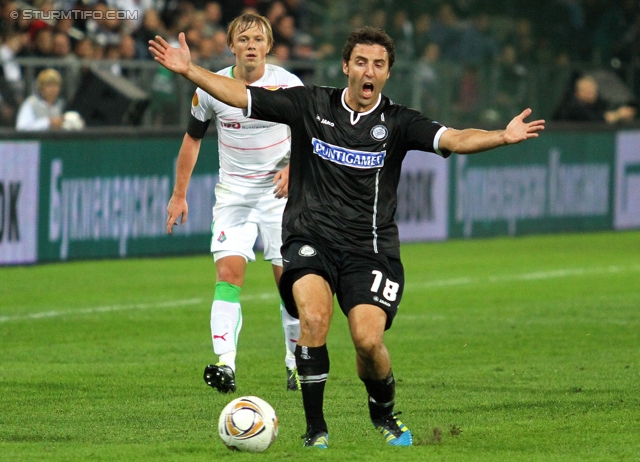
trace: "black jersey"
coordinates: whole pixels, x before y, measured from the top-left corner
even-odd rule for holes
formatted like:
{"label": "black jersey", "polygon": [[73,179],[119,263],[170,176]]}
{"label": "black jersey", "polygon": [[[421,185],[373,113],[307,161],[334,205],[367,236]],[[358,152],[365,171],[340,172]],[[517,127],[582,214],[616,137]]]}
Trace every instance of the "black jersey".
{"label": "black jersey", "polygon": [[438,150],[438,140],[446,128],[416,111],[393,103],[386,97],[381,95],[378,104],[371,110],[361,113],[351,110],[344,101],[346,89],[322,87],[298,87],[272,91],[248,86],[249,98],[248,117],[283,123],[290,126],[292,137],[288,200],[283,219],[283,242],[292,237],[310,236],[334,248],[358,249],[399,257],[399,240],[395,216],[397,204],[397,192],[402,162],[408,150],[418,150],[437,153],[446,158],[450,153]]}

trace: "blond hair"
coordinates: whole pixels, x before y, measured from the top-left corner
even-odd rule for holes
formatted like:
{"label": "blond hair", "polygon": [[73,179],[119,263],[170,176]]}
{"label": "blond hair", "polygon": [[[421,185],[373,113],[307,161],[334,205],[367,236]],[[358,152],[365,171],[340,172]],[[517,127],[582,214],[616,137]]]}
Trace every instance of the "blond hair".
{"label": "blond hair", "polygon": [[265,17],[257,14],[247,13],[235,18],[228,27],[227,36],[227,44],[230,48],[233,43],[233,40],[236,35],[244,32],[255,25],[262,30],[267,37],[269,51],[274,43],[272,28],[269,20]]}
{"label": "blond hair", "polygon": [[37,86],[40,91],[45,85],[51,84],[55,84],[60,85],[62,84],[62,78],[59,72],[54,69],[50,68],[42,71],[38,74],[37,79]]}

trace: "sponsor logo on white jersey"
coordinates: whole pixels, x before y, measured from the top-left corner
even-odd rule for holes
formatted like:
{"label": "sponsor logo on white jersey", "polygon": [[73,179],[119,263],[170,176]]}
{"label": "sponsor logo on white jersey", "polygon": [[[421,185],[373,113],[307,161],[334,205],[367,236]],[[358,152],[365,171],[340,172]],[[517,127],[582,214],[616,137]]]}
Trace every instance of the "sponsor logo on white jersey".
{"label": "sponsor logo on white jersey", "polygon": [[323,141],[312,138],[313,152],[322,158],[338,164],[361,169],[376,168],[381,168],[384,164],[384,160],[386,155],[386,151],[374,152],[359,151],[348,149],[338,146],[332,145]]}

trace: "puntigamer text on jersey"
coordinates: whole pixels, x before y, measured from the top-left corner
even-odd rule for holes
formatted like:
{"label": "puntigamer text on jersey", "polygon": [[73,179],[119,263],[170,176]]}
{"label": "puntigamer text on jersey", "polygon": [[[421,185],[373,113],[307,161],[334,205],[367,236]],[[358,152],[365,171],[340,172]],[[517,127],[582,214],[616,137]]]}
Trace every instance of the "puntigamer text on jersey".
{"label": "puntigamer text on jersey", "polygon": [[386,151],[378,152],[370,152],[351,150],[329,144],[313,137],[312,141],[313,147],[313,152],[322,158],[339,164],[361,169],[372,168],[378,168],[384,166],[384,160],[386,155]]}

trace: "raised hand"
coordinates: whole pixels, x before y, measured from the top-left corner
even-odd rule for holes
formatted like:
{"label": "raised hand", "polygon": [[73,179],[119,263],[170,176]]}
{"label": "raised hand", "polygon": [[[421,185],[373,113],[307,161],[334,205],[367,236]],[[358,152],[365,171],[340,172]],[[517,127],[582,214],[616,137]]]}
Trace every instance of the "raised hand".
{"label": "raised hand", "polygon": [[513,144],[521,142],[528,139],[538,137],[538,132],[545,129],[544,128],[545,121],[541,119],[530,122],[526,122],[523,120],[533,112],[529,107],[520,114],[512,119],[505,129],[505,139],[508,144]]}
{"label": "raised hand", "polygon": [[171,71],[180,74],[186,74],[189,68],[191,61],[190,52],[185,38],[185,34],[181,32],[178,37],[180,45],[180,48],[174,48],[165,40],[161,36],[156,36],[154,40],[149,40],[149,50],[156,61]]}

